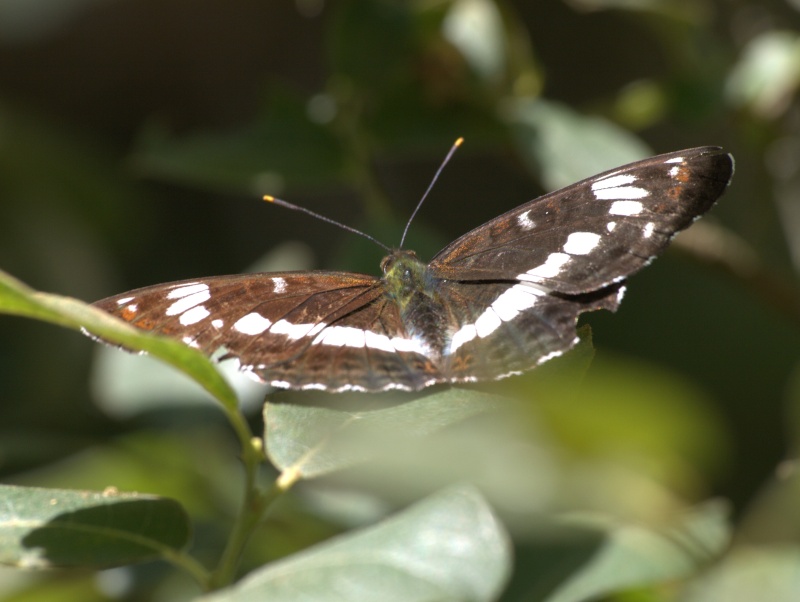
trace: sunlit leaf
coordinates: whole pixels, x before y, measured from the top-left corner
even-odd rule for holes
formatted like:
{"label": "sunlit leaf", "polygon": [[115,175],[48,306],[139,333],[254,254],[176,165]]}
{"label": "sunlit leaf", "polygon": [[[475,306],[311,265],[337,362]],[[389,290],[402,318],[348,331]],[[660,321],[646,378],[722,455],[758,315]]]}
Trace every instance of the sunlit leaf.
{"label": "sunlit leaf", "polygon": [[23,316],[49,322],[77,330],[86,330],[106,340],[129,349],[147,352],[186,373],[229,409],[236,409],[238,402],[234,392],[208,359],[201,353],[179,342],[145,333],[79,300],[59,295],[36,292],[4,272],[0,272],[0,313]]}
{"label": "sunlit leaf", "polygon": [[299,601],[343,601],[422,602],[432,601],[475,602],[496,600],[510,573],[511,557],[507,536],[483,498],[472,488],[456,488],[437,494],[372,527],[341,536],[256,571],[228,590],[203,598],[204,602],[238,602],[262,600]]}

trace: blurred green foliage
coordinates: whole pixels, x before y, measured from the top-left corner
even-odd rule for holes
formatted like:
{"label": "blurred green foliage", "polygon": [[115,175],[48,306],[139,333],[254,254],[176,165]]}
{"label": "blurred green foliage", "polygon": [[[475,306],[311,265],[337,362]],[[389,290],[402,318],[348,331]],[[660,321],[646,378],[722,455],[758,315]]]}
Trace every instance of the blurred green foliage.
{"label": "blurred green foliage", "polygon": [[[477,391],[443,419],[439,404],[462,403],[448,398],[370,397],[276,394],[276,414],[294,428],[340,420],[342,411],[369,414],[405,401],[410,417],[371,464],[355,466],[306,482],[281,499],[242,559],[245,572],[284,556],[290,568],[320,565],[308,547],[346,529],[367,525],[458,480],[476,483],[513,538],[515,562],[509,577],[503,559],[478,591],[488,600],[506,584],[502,600],[712,600],[797,600],[800,540],[796,467],[800,394],[800,102],[800,8],[796,2],[697,0],[348,0],[244,1],[118,0],[114,2],[19,0],[0,3],[0,267],[35,288],[89,300],[155,282],[242,271],[267,254],[269,269],[326,267],[376,273],[381,250],[326,224],[258,202],[262,193],[274,194],[363,229],[392,245],[448,147],[461,135],[466,139],[412,226],[407,246],[428,257],[449,240],[538,194],[647,154],[709,144],[723,145],[738,160],[733,185],[715,210],[665,256],[633,279],[619,314],[588,316],[593,332],[576,351],[530,374],[480,387],[495,398],[492,411],[470,414],[484,400]],[[75,332],[3,315],[0,319],[0,473],[5,483],[102,491],[109,486],[179,499],[194,527],[191,554],[208,567],[216,561],[239,503],[241,472],[223,415],[181,384],[144,388],[148,367],[121,368]],[[159,563],[88,573],[0,573],[2,600],[183,600],[198,595],[194,585]],[[402,523],[472,495],[449,489],[396,519]],[[401,571],[382,577],[410,600],[419,584]],[[448,426],[424,442],[401,440],[439,418]],[[481,521],[488,511],[476,500],[461,516]],[[256,587],[273,588],[275,569],[268,565]],[[706,500],[716,495],[732,501],[732,515]],[[703,566],[721,554],[731,534],[735,544],[709,571]],[[260,413],[250,406],[250,423],[261,434]],[[337,457],[340,469],[354,456],[349,448]],[[273,445],[305,441],[292,436]]]}

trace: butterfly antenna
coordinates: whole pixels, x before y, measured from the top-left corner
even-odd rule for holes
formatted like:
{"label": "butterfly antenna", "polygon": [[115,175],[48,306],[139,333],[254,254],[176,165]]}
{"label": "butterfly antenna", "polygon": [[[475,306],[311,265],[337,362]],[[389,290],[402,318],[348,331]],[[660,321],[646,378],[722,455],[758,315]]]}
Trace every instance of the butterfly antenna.
{"label": "butterfly antenna", "polygon": [[274,197],[269,195],[264,195],[263,200],[289,209],[302,212],[320,220],[336,226],[345,230],[361,236],[373,242],[388,252],[392,252],[390,248],[370,235],[320,214],[305,208]]}
{"label": "butterfly antenna", "polygon": [[399,247],[402,248],[408,231],[411,224],[416,215],[419,210],[438,179],[443,169],[450,160],[455,152],[462,144],[464,140],[463,137],[459,137],[454,143],[446,156],[437,170],[432,180],[410,217],[403,232]]}

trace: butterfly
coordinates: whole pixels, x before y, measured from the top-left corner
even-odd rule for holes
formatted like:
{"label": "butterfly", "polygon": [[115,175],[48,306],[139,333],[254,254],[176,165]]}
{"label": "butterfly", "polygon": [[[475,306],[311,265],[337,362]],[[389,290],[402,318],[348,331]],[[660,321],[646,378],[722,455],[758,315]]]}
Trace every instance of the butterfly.
{"label": "butterfly", "polygon": [[613,169],[530,201],[491,220],[450,243],[426,264],[412,250],[394,249],[380,262],[382,277],[338,271],[303,271],[217,276],[149,286],[97,301],[94,305],[143,330],[177,339],[217,359],[236,358],[241,370],[274,387],[299,390],[356,391],[419,390],[438,383],[463,383],[501,378],[526,371],[569,350],[577,343],[576,324],[580,313],[602,309],[616,311],[625,289],[625,280],[663,251],[673,236],[711,208],[729,184],[734,169],[733,158],[718,147],[702,147],[660,155]]}

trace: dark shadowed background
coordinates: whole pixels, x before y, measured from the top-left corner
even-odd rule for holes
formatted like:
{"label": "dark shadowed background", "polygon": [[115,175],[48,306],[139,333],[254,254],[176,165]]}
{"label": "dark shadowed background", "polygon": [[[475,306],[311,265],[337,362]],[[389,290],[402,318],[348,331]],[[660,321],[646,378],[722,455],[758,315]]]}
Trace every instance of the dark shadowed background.
{"label": "dark shadowed background", "polygon": [[[247,270],[271,251],[272,267],[334,268],[377,273],[382,250],[329,225],[259,201],[268,192],[367,231],[391,246],[451,144],[460,135],[467,140],[446,169],[412,227],[407,245],[428,258],[450,240],[544,191],[643,156],[701,145],[723,145],[738,163],[732,186],[694,236],[633,278],[619,313],[589,315],[596,355],[577,411],[566,415],[556,402],[543,402],[543,412],[576,454],[626,453],[652,468],[652,477],[691,502],[718,495],[730,498],[740,516],[793,448],[800,414],[800,310],[797,273],[800,268],[800,113],[796,93],[800,77],[799,4],[774,0],[692,0],[624,2],[611,0],[463,1],[187,0],[19,0],[0,3],[0,267],[37,289],[92,300],[146,284]],[[185,420],[204,425],[217,419],[200,414],[119,418],[102,409],[90,389],[96,345],[76,333],[4,315],[0,319],[0,475],[12,480],[146,427]]]}

